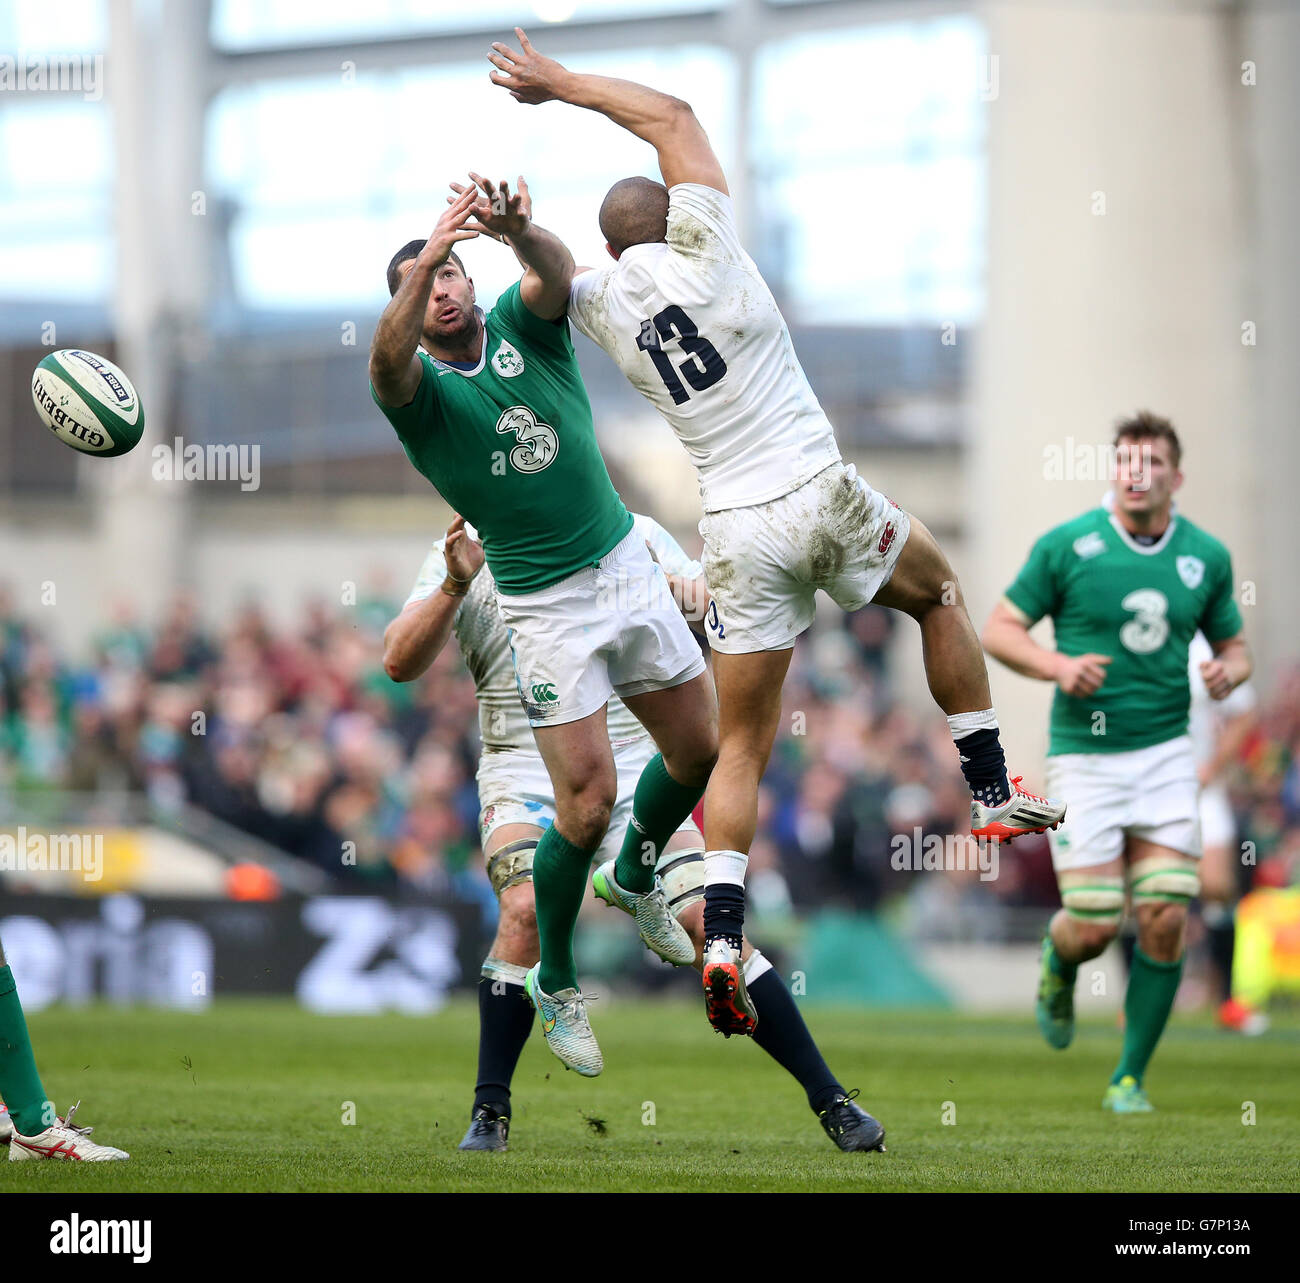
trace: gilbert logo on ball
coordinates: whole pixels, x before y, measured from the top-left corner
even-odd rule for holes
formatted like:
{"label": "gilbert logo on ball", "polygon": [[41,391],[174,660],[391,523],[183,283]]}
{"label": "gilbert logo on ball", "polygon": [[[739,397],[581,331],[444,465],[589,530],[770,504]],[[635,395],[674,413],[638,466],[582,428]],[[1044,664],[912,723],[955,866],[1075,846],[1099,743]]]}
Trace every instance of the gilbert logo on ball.
{"label": "gilbert logo on ball", "polygon": [[64,443],[81,452],[106,457],[124,454],[140,442],[146,417],[134,386],[121,370],[102,356],[77,349],[63,349],[46,356],[35,369],[32,380],[32,396],[39,417]]}

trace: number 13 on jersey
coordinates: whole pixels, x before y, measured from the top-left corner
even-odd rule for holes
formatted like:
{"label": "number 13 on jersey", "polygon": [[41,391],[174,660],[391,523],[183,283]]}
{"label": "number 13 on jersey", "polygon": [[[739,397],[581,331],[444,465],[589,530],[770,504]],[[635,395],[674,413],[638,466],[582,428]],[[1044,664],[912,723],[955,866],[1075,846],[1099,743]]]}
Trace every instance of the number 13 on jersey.
{"label": "number 13 on jersey", "polygon": [[[726,362],[708,339],[699,335],[696,325],[680,307],[672,304],[652,318],[642,321],[636,345],[648,354],[675,404],[680,405],[689,400],[690,394],[682,382],[682,378],[697,392],[704,391],[718,382],[727,372]],[[675,367],[663,348],[662,343],[674,340],[690,358]]]}

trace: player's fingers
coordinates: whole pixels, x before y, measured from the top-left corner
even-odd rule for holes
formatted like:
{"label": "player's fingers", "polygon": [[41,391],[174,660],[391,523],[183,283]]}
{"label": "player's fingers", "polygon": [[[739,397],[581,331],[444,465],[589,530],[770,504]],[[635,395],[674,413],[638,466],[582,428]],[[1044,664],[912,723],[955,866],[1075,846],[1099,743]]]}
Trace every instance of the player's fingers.
{"label": "player's fingers", "polygon": [[466,228],[496,241],[501,241],[503,238],[500,233],[496,232],[477,221],[473,221],[465,224]]}
{"label": "player's fingers", "polygon": [[503,42],[495,41],[491,43],[491,48],[496,54],[509,61],[514,62],[519,60],[520,55],[514,48]]}
{"label": "player's fingers", "polygon": [[515,100],[522,103],[526,103],[526,99],[522,93],[512,90],[511,95]]}
{"label": "player's fingers", "polygon": [[1104,666],[1112,662],[1112,657],[1099,654],[1092,654],[1086,657],[1094,663]]}
{"label": "player's fingers", "polygon": [[487,55],[488,60],[501,71],[507,73],[513,72],[516,64],[501,53],[493,52]]}
{"label": "player's fingers", "polygon": [[449,239],[453,241],[459,241],[477,238],[480,233],[474,230],[463,228],[452,232]]}
{"label": "player's fingers", "polygon": [[533,48],[525,31],[519,27],[515,27],[515,33],[520,42],[521,47],[524,52],[529,53],[534,52]]}

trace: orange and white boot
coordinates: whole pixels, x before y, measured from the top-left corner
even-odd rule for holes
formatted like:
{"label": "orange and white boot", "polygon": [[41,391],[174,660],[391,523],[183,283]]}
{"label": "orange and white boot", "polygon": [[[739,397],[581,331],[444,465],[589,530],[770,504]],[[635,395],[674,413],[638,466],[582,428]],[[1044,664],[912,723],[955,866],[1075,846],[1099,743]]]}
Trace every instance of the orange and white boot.
{"label": "orange and white boot", "polygon": [[1058,827],[1065,817],[1067,808],[1064,802],[1035,795],[1021,787],[1022,777],[1018,776],[1010,779],[1011,794],[1007,801],[998,806],[988,806],[973,798],[971,804],[971,833],[972,837],[1009,842],[1022,835],[1042,833]]}

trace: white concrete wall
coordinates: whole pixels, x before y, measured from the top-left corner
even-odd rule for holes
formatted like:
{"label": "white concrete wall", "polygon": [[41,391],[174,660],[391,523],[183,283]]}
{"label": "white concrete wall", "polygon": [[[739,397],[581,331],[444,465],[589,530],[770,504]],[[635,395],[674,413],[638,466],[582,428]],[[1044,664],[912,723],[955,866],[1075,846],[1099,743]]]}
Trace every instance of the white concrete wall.
{"label": "white concrete wall", "polygon": [[[967,506],[971,518],[969,599],[988,603],[1009,582],[1038,533],[1097,503],[1105,486],[1089,481],[1046,480],[1044,447],[1109,442],[1115,418],[1144,406],[1172,418],[1185,444],[1183,509],[1233,550],[1237,579],[1266,583],[1286,572],[1278,548],[1269,545],[1265,474],[1276,468],[1293,477],[1300,470],[1293,432],[1279,459],[1261,452],[1257,350],[1242,345],[1241,325],[1250,318],[1247,266],[1269,274],[1276,264],[1260,260],[1253,227],[1253,173],[1246,157],[1244,123],[1252,89],[1242,85],[1237,25],[1216,5],[991,0],[979,7],[989,27],[988,50],[998,58],[998,96],[988,104],[989,174],[988,305],[977,352]],[[997,669],[992,686],[1011,755],[1020,763],[1038,762],[1045,747],[1048,688]],[[1283,639],[1280,628],[1248,613],[1248,626],[1270,665]],[[1268,142],[1272,166],[1293,165],[1276,127]]]}

